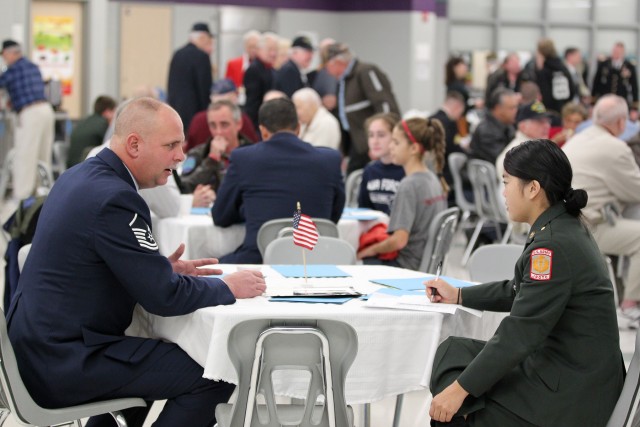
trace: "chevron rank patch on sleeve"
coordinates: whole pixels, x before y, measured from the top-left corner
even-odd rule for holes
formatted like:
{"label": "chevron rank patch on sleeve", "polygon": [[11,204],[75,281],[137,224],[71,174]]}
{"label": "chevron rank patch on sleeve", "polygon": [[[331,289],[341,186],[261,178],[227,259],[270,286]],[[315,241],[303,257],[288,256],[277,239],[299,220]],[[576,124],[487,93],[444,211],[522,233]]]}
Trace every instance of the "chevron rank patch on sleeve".
{"label": "chevron rank patch on sleeve", "polygon": [[150,228],[142,218],[138,218],[138,214],[135,214],[132,220],[129,225],[136,239],[141,247],[147,249],[154,251],[158,251],[158,246],[151,232]]}

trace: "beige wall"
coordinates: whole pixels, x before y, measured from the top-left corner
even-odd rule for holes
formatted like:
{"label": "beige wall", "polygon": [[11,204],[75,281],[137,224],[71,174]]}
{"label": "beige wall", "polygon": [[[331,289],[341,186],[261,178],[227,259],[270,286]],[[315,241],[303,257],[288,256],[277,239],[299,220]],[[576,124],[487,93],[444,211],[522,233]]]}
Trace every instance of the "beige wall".
{"label": "beige wall", "polygon": [[123,3],[120,9],[120,95],[122,99],[142,94],[144,88],[152,89],[157,87],[165,88],[167,83],[168,69],[172,53],[171,35],[172,31],[172,6],[160,6]]}

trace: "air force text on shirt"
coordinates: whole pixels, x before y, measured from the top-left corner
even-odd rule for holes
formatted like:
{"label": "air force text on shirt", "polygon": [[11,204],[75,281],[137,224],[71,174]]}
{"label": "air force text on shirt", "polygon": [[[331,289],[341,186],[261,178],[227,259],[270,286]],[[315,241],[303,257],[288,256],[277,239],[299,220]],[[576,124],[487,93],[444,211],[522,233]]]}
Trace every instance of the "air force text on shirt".
{"label": "air force text on shirt", "polygon": [[400,183],[401,182],[393,179],[383,178],[381,179],[373,179],[367,182],[367,189],[370,193],[370,200],[374,203],[388,204],[394,196]]}

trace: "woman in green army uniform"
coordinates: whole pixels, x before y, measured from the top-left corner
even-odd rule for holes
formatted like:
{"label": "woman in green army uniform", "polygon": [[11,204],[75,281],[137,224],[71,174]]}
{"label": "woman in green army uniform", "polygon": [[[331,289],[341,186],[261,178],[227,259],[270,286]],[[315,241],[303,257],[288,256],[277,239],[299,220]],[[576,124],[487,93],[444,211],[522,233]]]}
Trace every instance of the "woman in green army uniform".
{"label": "woman in green army uniform", "polygon": [[455,337],[448,338],[439,347],[435,357],[431,382],[433,400],[430,409],[432,425],[581,427],[606,425],[622,389],[624,378],[624,367],[620,350],[613,290],[603,258],[589,231],[578,217],[588,198],[585,191],[571,188],[572,170],[566,155],[550,140],[532,140],[515,147],[507,153],[504,162],[504,194],[510,220],[531,224],[531,230],[523,252],[516,264],[513,279],[458,289],[441,280],[426,282],[428,297],[436,288],[435,302],[456,304],[482,310],[511,312],[503,320],[492,338],[487,342]]}

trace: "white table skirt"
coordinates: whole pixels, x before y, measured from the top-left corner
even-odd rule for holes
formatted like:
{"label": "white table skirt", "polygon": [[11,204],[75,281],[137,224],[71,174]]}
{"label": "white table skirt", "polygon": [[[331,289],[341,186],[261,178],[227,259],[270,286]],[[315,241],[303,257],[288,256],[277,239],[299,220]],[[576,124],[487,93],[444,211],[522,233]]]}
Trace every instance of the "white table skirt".
{"label": "white table skirt", "polygon": [[[210,215],[189,215],[188,216],[172,217],[157,220],[154,226],[154,236],[159,246],[160,253],[166,256],[171,255],[181,243],[185,243],[185,252],[182,259],[195,259],[211,257],[218,257],[234,251],[243,242],[245,235],[245,224],[238,224],[225,228],[214,225]],[[381,222],[388,223],[388,217],[380,211],[379,219],[373,220],[360,221],[353,219],[342,219],[337,223],[341,239],[348,241],[357,251],[360,235],[375,224]]]}
{"label": "white table skirt", "polygon": [[[204,377],[238,384],[237,375],[227,352],[227,342],[230,330],[241,321],[257,318],[320,318],[342,320],[354,327],[358,335],[358,353],[346,380],[346,399],[349,404],[365,403],[408,392],[428,388],[433,360],[438,344],[450,335],[465,336],[486,340],[492,335],[503,315],[476,317],[459,309],[454,316],[428,312],[367,308],[362,300],[354,300],[342,305],[269,302],[266,296],[251,299],[239,300],[234,305],[205,308],[184,316],[165,318],[149,314],[138,308],[128,334],[160,338],[176,343],[204,368]],[[419,272],[383,266],[340,266],[353,277],[347,280],[359,290],[369,292],[378,288],[367,279],[414,277],[422,276]],[[288,283],[297,279],[286,279],[267,266],[260,266],[267,279],[267,285]],[[285,387],[281,390],[284,395],[297,396],[300,390]],[[234,266],[222,266],[226,272],[236,271]],[[322,282],[341,279],[317,279]]]}

